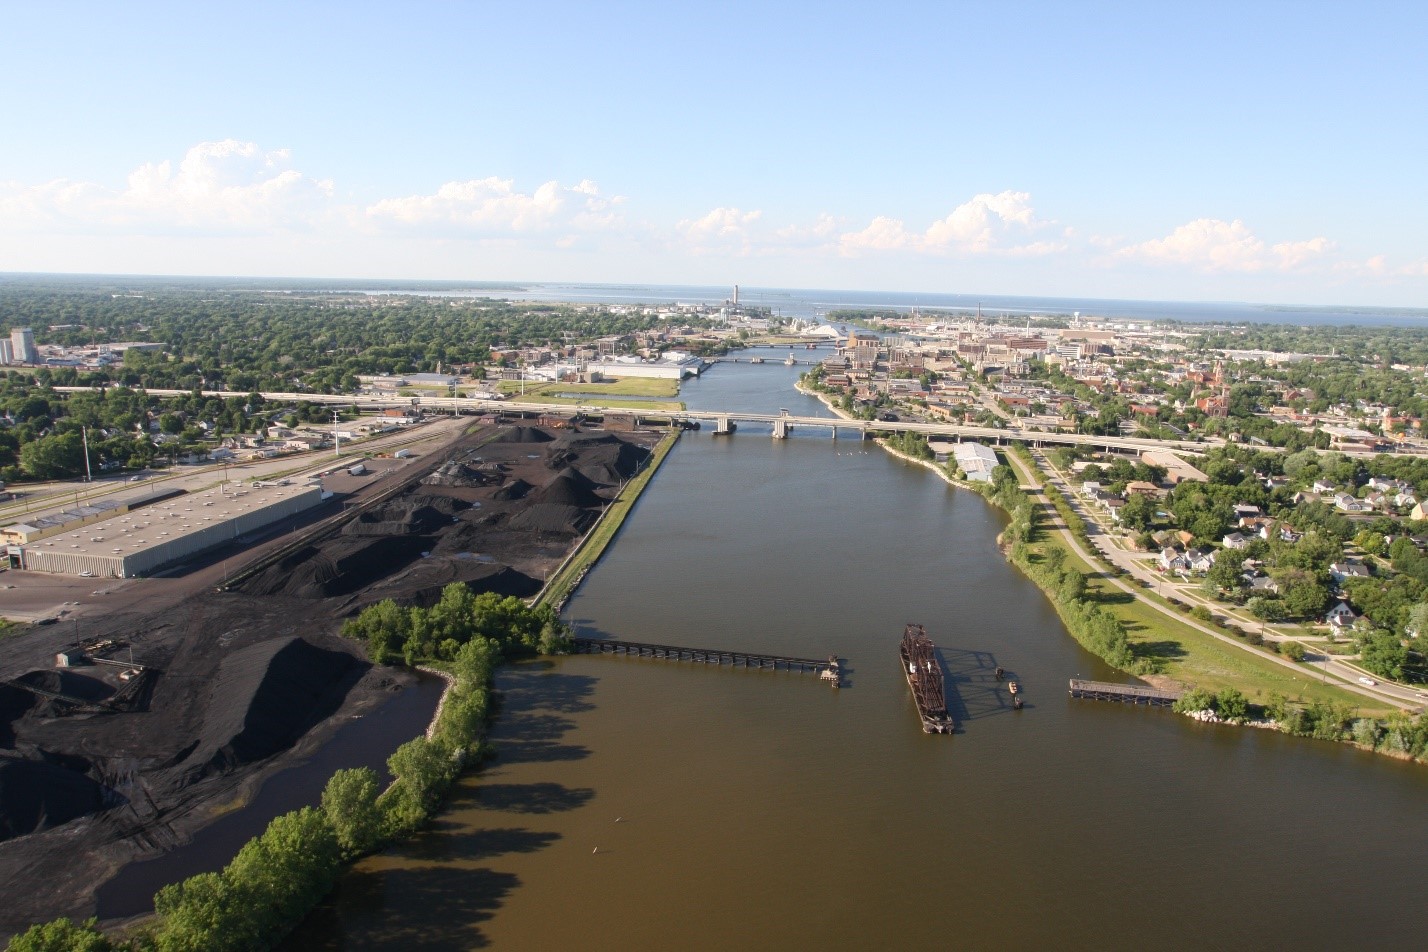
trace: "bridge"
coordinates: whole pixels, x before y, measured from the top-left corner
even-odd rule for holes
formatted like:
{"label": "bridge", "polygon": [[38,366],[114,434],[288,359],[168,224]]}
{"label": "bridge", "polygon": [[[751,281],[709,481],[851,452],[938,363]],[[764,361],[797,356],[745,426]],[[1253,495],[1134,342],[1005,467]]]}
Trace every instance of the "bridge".
{"label": "bridge", "polygon": [[[836,440],[839,431],[855,431],[861,439],[871,433],[912,432],[937,437],[1003,444],[1020,441],[1035,446],[1085,446],[1110,452],[1138,453],[1150,450],[1165,450],[1201,454],[1226,443],[1219,439],[1202,441],[1095,435],[1038,430],[1022,427],[1001,428],[958,424],[903,421],[869,421],[833,416],[792,415],[784,411],[774,414],[726,410],[677,410],[655,407],[643,410],[466,397],[412,396],[373,394],[348,395],[289,392],[260,392],[264,400],[293,403],[304,402],[372,410],[398,408],[436,410],[458,414],[569,414],[576,411],[588,416],[601,416],[608,412],[634,415],[636,420],[676,425],[694,423],[714,425],[716,434],[733,433],[737,422],[770,425],[775,438],[784,438],[797,427],[826,428]],[[200,390],[200,396],[221,398],[248,397],[249,391]],[[139,388],[156,396],[191,396],[191,390]],[[1344,451],[1348,455],[1417,456],[1421,453],[1389,450],[1373,454]],[[85,392],[101,388],[56,386],[56,392]],[[1255,446],[1257,452],[1284,452],[1283,447]]]}
{"label": "bridge", "polygon": [[764,669],[817,673],[822,680],[838,681],[841,675],[841,661],[834,655],[825,660],[715,649],[707,649],[603,639],[573,638],[572,642],[574,654],[621,654],[629,656]]}
{"label": "bridge", "polygon": [[[840,431],[852,432],[860,439],[871,433],[914,432],[930,437],[991,442],[1001,444],[1018,441],[1035,445],[1083,445],[1109,452],[1136,453],[1160,448],[1201,454],[1221,443],[1052,432],[1017,427],[1003,428],[959,424],[904,421],[870,421],[831,416],[795,415],[783,412],[773,414],[728,410],[678,410],[653,407],[646,410],[462,397],[408,396],[393,394],[370,394],[348,395],[287,392],[263,392],[258,394],[268,401],[293,403],[304,402],[373,410],[401,408],[477,414],[568,414],[574,412],[598,416],[610,411],[634,415],[637,421],[656,421],[672,425],[695,423],[713,425],[717,434],[732,433],[740,423],[769,425],[775,438],[784,438],[796,428],[826,429],[835,440]],[[247,397],[249,392],[202,390],[201,396],[222,398]],[[147,393],[159,396],[190,396],[194,391],[171,389],[145,389]],[[85,387],[54,387],[58,392],[82,392],[94,389]],[[1272,453],[1280,448],[1265,446],[1256,449]]]}

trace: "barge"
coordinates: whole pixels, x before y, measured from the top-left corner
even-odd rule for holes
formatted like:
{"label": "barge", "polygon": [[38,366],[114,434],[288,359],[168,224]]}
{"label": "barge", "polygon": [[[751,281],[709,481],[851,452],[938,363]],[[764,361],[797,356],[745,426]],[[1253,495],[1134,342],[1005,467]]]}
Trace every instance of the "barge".
{"label": "barge", "polygon": [[907,624],[900,647],[902,667],[921,720],[923,731],[927,733],[952,733],[956,726],[946,707],[942,669],[932,641],[928,638],[922,625]]}

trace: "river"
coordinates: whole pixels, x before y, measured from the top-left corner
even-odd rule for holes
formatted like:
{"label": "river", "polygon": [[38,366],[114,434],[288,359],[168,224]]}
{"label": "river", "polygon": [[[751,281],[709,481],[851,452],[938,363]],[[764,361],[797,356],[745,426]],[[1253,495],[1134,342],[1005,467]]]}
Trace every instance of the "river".
{"label": "river", "polygon": [[[982,500],[867,445],[808,430],[780,442],[750,424],[731,437],[686,433],[567,612],[584,635],[847,659],[848,686],[836,691],[809,676],[588,655],[508,666],[497,675],[502,706],[491,737],[497,757],[468,779],[428,833],[360,864],[286,946],[290,949],[975,948],[1420,948],[1420,845],[1428,839],[1428,770],[1348,748],[1261,731],[1197,723],[1165,712],[1067,699],[1068,677],[1118,678],[1066,634],[1044,596],[1001,557],[994,539],[1005,520]],[[792,389],[796,368],[724,364],[684,390],[691,407],[827,412]],[[905,623],[921,622],[941,648],[958,734],[923,735],[899,669],[895,648]],[[991,672],[999,664],[1025,685],[1026,710],[1013,711]]]}

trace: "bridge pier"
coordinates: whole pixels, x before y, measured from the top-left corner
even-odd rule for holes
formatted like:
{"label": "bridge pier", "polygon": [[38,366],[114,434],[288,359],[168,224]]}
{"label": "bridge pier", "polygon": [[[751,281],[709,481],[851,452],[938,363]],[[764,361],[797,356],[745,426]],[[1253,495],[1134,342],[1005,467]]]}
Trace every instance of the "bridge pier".
{"label": "bridge pier", "polygon": [[733,424],[729,416],[723,415],[716,419],[715,435],[732,435],[735,429],[735,424]]}
{"label": "bridge pier", "polygon": [[791,428],[784,419],[779,419],[774,421],[773,426],[772,438],[778,440],[786,439]]}

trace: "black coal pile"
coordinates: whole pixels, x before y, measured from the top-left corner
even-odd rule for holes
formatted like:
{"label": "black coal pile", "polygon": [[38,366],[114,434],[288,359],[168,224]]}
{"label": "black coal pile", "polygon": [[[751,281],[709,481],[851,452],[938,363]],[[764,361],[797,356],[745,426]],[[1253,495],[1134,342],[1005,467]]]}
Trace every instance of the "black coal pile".
{"label": "black coal pile", "polygon": [[534,488],[532,484],[523,479],[517,478],[498,489],[492,494],[491,499],[502,501],[511,501],[523,499]]}
{"label": "black coal pile", "polygon": [[424,559],[383,583],[364,590],[352,611],[387,598],[399,599],[403,604],[414,604],[429,607],[439,602],[445,586],[455,582],[463,583],[475,594],[490,592],[505,596],[529,597],[537,593],[542,585],[539,580],[497,561],[485,561],[468,553],[452,557]]}
{"label": "black coal pile", "polygon": [[422,483],[430,486],[468,488],[480,487],[500,482],[502,475],[497,467],[484,468],[471,466],[454,460],[444,464],[432,473],[422,479]]}
{"label": "black coal pile", "polygon": [[470,507],[468,503],[447,496],[424,494],[395,500],[377,509],[363,513],[344,527],[342,533],[348,536],[389,536],[429,534],[451,523],[454,515]]}
{"label": "black coal pile", "polygon": [[554,438],[544,431],[535,427],[523,426],[512,426],[490,441],[494,443],[543,443],[552,441]]}
{"label": "black coal pile", "polygon": [[83,773],[54,764],[39,761],[0,757],[0,841],[61,825],[79,817],[99,811],[108,805],[112,795],[108,789]]}
{"label": "black coal pile", "polygon": [[179,785],[272,756],[292,746],[304,734],[338,710],[349,690],[371,666],[346,652],[321,649],[298,637],[272,639],[240,650],[225,658],[212,685],[200,735],[193,750],[180,767]]}
{"label": "black coal pile", "polygon": [[11,748],[15,745],[15,737],[12,727],[14,721],[24,716],[36,704],[36,696],[29,691],[7,684],[0,684],[0,747]]}
{"label": "black coal pile", "polygon": [[320,548],[306,547],[253,576],[240,586],[240,591],[253,596],[285,595],[314,599],[346,595],[389,576],[431,549],[431,537],[415,535],[380,535],[369,538],[340,538]]}
{"label": "black coal pile", "polygon": [[512,516],[507,524],[511,529],[555,535],[581,535],[598,519],[599,511],[574,506],[550,503],[536,503]]}
{"label": "black coal pile", "polygon": [[37,670],[26,673],[15,679],[17,683],[89,703],[95,703],[110,698],[114,693],[114,688],[100,679],[70,671],[46,670]]}
{"label": "black coal pile", "polygon": [[547,484],[531,495],[532,500],[537,503],[579,507],[601,507],[606,502],[595,491],[597,484],[575,468],[566,468]]}

